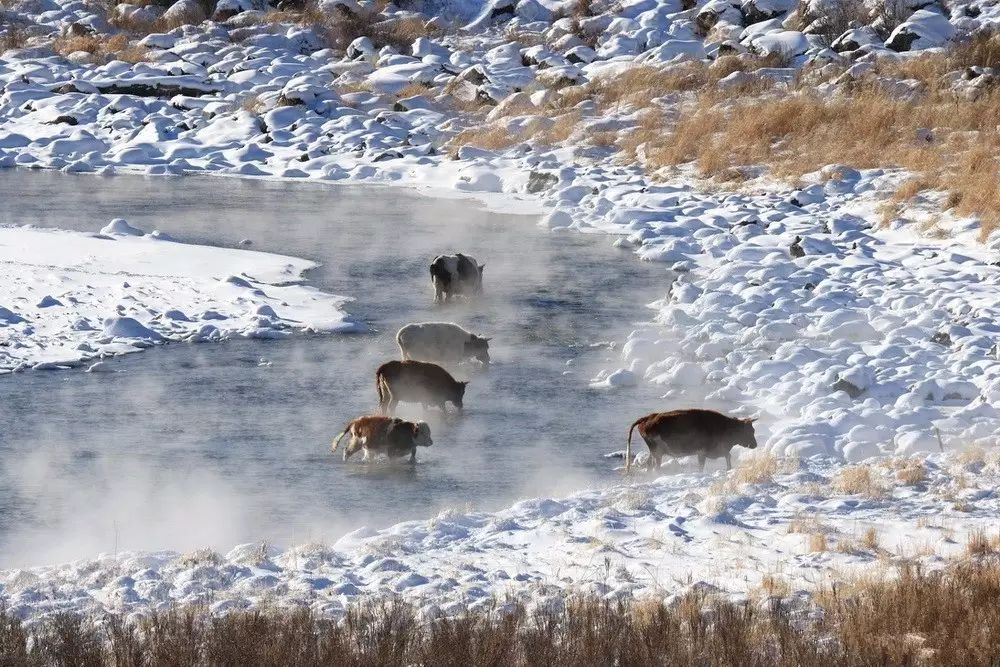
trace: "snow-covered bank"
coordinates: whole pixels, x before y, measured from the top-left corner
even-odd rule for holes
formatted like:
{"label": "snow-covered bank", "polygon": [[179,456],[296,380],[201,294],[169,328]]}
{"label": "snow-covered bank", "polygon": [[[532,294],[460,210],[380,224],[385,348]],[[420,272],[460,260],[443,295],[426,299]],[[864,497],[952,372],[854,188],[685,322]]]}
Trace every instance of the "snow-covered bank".
{"label": "snow-covered bank", "polygon": [[981,451],[893,460],[845,470],[836,464],[758,459],[733,473],[684,474],[558,498],[529,499],[497,513],[450,511],[426,521],[406,522],[381,531],[358,530],[331,544],[311,544],[284,549],[261,543],[238,546],[224,556],[209,551],[181,554],[171,552],[107,555],[62,565],[1,572],[0,582],[9,610],[29,620],[56,611],[140,613],[181,604],[208,604],[213,611],[306,605],[325,616],[339,617],[351,603],[369,596],[400,596],[420,606],[426,615],[455,614],[499,598],[543,604],[576,592],[608,596],[673,596],[695,587],[716,588],[725,595],[792,595],[857,574],[891,575],[897,562],[919,562],[932,569],[964,556],[969,535],[976,530],[991,536],[1000,506],[1000,460],[995,452]]}
{"label": "snow-covered bank", "polygon": [[0,227],[0,328],[5,342],[0,350],[0,372],[70,367],[104,357],[138,351],[148,346],[171,341],[211,341],[234,337],[278,338],[298,332],[347,332],[361,328],[341,309],[348,298],[327,294],[303,284],[302,274],[316,264],[307,260],[271,254],[180,243],[157,233],[145,234],[119,219],[94,234],[24,227]]}

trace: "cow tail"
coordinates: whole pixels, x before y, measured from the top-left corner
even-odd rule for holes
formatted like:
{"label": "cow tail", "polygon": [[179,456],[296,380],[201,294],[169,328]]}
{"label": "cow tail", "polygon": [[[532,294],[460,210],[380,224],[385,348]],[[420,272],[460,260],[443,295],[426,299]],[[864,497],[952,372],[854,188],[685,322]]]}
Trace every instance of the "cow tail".
{"label": "cow tail", "polygon": [[376,379],[376,387],[379,409],[379,414],[384,414],[385,396],[385,391],[383,385],[384,379],[380,372],[376,372],[375,381]]}
{"label": "cow tail", "polygon": [[347,435],[351,428],[351,424],[347,424],[349,425],[333,440],[331,447],[331,452],[336,451],[339,445],[341,440]]}
{"label": "cow tail", "polygon": [[633,431],[645,418],[640,418],[631,424],[628,434],[626,453],[626,473],[630,471],[632,461],[631,446]]}

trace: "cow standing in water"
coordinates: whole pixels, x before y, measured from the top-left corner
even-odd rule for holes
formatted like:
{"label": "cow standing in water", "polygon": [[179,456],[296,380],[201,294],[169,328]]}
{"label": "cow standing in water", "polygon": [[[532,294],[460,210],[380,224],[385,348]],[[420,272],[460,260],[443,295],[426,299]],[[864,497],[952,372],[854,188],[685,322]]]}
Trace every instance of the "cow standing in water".
{"label": "cow standing in water", "polygon": [[637,429],[649,448],[648,470],[653,471],[659,467],[665,454],[676,458],[693,455],[698,455],[700,470],[704,471],[706,458],[718,459],[722,457],[726,459],[727,469],[731,469],[731,449],[738,444],[753,450],[757,445],[752,419],[733,418],[711,410],[695,409],[684,409],[666,412],[654,413],[641,418],[632,424],[629,430],[626,453],[626,471],[631,467],[631,443],[633,430]]}
{"label": "cow standing in water", "polygon": [[482,278],[485,264],[478,264],[475,258],[459,253],[452,255],[438,255],[432,262],[430,266],[430,272],[435,294],[434,303],[444,303],[456,296],[476,296],[482,294]]}
{"label": "cow standing in water", "polygon": [[331,451],[336,451],[340,442],[349,433],[351,437],[343,455],[344,462],[358,450],[363,450],[363,461],[368,461],[372,454],[384,453],[390,458],[397,458],[410,454],[410,463],[416,463],[416,447],[433,445],[429,425],[424,422],[414,422],[383,416],[364,416],[352,420],[332,443]]}
{"label": "cow standing in water", "polygon": [[444,413],[447,401],[453,403],[460,413],[463,409],[463,400],[467,382],[456,381],[446,370],[435,364],[411,360],[404,361],[391,361],[380,366],[376,372],[376,386],[381,414],[392,414],[399,402],[411,402],[420,403],[425,409],[430,406],[439,406]]}
{"label": "cow standing in water", "polygon": [[403,360],[416,360],[441,364],[460,363],[467,360],[475,360],[485,365],[490,363],[489,348],[489,338],[481,337],[471,333],[454,323],[436,322],[410,323],[399,330],[396,338]]}

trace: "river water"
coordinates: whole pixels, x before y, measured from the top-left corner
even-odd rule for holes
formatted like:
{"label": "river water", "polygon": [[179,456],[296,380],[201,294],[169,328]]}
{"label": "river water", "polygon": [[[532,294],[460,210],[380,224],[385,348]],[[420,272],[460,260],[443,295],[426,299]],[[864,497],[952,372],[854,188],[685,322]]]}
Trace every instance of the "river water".
{"label": "river water", "polygon": [[[256,539],[281,544],[334,540],[345,531],[428,517],[448,507],[493,509],[523,497],[562,493],[615,480],[614,465],[603,454],[622,447],[629,422],[658,407],[655,390],[641,387],[610,392],[587,388],[596,369],[614,367],[617,354],[607,343],[623,340],[633,322],[649,319],[643,304],[661,296],[668,283],[662,266],[642,263],[612,246],[610,236],[546,232],[532,218],[488,212],[470,200],[434,199],[401,188],[321,185],[213,178],[104,177],[0,169],[0,222],[95,231],[116,216],[148,231],[158,229],[187,241],[232,247],[249,238],[253,249],[315,259],[323,265],[307,275],[313,285],[355,298],[349,312],[370,324],[373,333],[163,346],[112,361],[116,373],[37,371],[0,378],[0,566],[16,566],[125,550],[219,548]],[[496,362],[486,371],[467,369],[466,413],[460,419],[428,414],[436,444],[420,451],[419,465],[343,462],[329,452],[330,439],[353,417],[371,412],[376,404],[373,375],[377,365],[398,355],[393,336],[403,323],[445,319],[492,338],[491,353]],[[427,267],[434,254],[462,250],[486,263],[484,300],[469,305],[434,306]],[[403,413],[421,417],[416,405]]]}

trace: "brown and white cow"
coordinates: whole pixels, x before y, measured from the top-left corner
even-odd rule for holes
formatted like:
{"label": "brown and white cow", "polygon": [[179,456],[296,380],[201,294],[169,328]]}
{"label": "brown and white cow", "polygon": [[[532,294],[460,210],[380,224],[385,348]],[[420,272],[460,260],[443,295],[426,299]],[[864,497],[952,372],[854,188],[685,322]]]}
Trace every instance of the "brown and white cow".
{"label": "brown and white cow", "polygon": [[463,408],[463,400],[467,382],[456,381],[445,369],[435,364],[412,360],[386,362],[376,370],[376,384],[380,413],[391,414],[399,402],[409,402],[420,403],[425,409],[430,406],[437,406],[446,412],[446,402],[452,402],[460,413]]}
{"label": "brown and white cow", "polygon": [[373,454],[384,453],[390,458],[398,458],[409,454],[411,463],[416,463],[416,448],[422,446],[432,446],[432,442],[429,424],[422,422],[413,422],[385,416],[362,416],[351,421],[332,443],[331,450],[335,452],[341,440],[350,432],[351,438],[342,456],[345,461],[359,449],[363,450],[363,461],[368,461]]}
{"label": "brown and white cow", "polygon": [[482,278],[485,264],[478,264],[475,258],[459,253],[452,255],[440,255],[434,258],[430,266],[430,272],[435,294],[434,303],[444,303],[456,296],[475,296],[482,293]]}
{"label": "brown and white cow", "polygon": [[698,455],[700,470],[704,471],[706,458],[718,459],[722,457],[726,459],[727,469],[731,469],[731,449],[738,444],[754,450],[757,446],[752,419],[733,418],[711,410],[695,409],[683,409],[650,414],[635,421],[629,429],[626,453],[626,471],[631,467],[631,443],[633,430],[638,428],[639,433],[650,449],[648,470],[652,471],[659,467],[664,455],[679,457]]}

